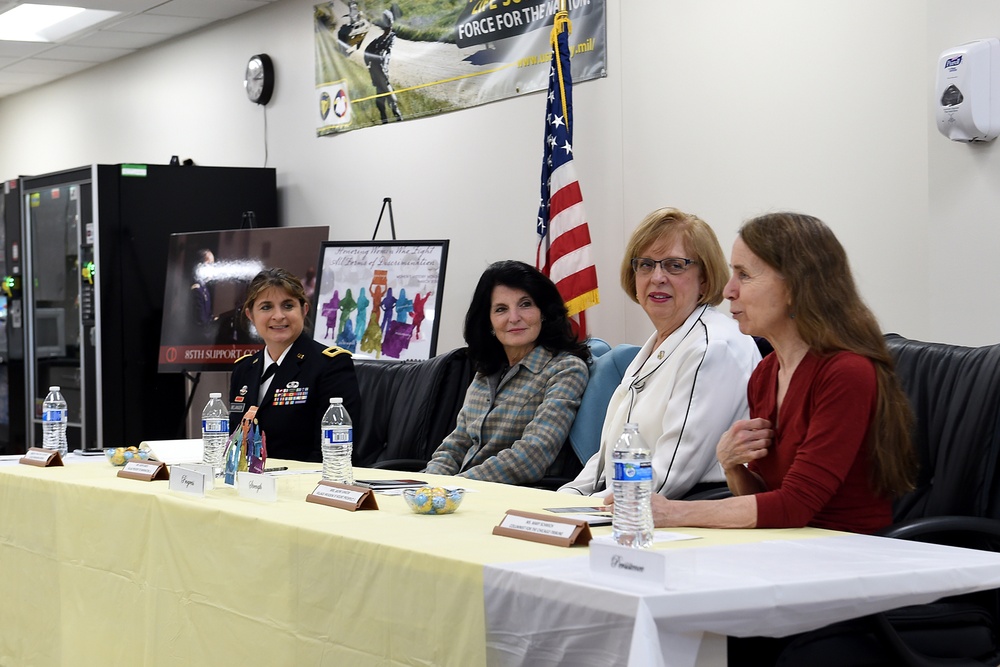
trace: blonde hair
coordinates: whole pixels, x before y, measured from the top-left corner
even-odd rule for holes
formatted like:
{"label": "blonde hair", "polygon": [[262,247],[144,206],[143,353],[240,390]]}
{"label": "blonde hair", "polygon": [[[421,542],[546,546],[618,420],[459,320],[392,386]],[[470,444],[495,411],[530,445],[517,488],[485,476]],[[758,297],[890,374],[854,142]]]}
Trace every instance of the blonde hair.
{"label": "blonde hair", "polygon": [[647,215],[634,230],[626,247],[621,267],[621,285],[626,294],[637,303],[635,273],[630,263],[646,248],[662,239],[680,239],[691,259],[697,262],[704,285],[697,305],[709,304],[715,306],[722,302],[724,287],[728,280],[728,272],[725,257],[717,238],[711,227],[697,216],[672,208],[660,208]]}

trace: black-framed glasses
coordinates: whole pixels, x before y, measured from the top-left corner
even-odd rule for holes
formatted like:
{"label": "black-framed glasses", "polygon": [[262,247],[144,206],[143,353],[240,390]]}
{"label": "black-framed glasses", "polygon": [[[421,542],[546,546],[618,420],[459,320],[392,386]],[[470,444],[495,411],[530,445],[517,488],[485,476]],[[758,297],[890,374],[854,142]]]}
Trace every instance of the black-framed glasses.
{"label": "black-framed glasses", "polygon": [[699,263],[695,260],[686,258],[680,258],[670,257],[659,260],[655,260],[650,258],[639,257],[631,259],[631,265],[635,273],[639,275],[647,275],[652,274],[657,265],[665,272],[672,275],[678,275],[684,273],[691,265]]}

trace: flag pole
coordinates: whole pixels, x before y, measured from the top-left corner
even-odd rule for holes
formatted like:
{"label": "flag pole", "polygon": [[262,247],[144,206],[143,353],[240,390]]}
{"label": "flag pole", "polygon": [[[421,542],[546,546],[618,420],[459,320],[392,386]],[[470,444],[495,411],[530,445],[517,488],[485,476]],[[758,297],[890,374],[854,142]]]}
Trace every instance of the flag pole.
{"label": "flag pole", "polygon": [[571,81],[570,62],[572,51],[569,41],[572,25],[568,15],[568,0],[559,0],[550,35],[552,54],[546,110],[546,128],[541,177],[541,197],[536,226],[539,238],[536,254],[536,267],[554,282],[563,298],[577,338],[581,340],[587,337],[585,310],[599,302],[596,268],[590,254],[591,240],[578,179],[573,165]]}
{"label": "flag pole", "polygon": [[[559,5],[559,11],[553,21],[553,26],[550,37],[550,42],[555,54],[559,50],[558,37],[565,27],[568,36],[572,30],[571,23],[568,17],[567,0],[560,0]],[[555,61],[561,102],[565,117],[567,127],[570,127],[569,110],[564,86],[565,76],[562,66],[562,59],[555,56]]]}

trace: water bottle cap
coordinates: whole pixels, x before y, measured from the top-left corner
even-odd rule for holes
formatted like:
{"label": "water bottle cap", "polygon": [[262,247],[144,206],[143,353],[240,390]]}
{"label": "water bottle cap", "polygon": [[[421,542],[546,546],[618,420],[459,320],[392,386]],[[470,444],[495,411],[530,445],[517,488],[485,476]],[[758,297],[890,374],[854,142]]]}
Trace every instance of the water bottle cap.
{"label": "water bottle cap", "polygon": [[60,392],[60,386],[56,386],[54,385],[49,387],[49,391],[52,392]]}
{"label": "water bottle cap", "polygon": [[343,399],[339,397],[332,397],[334,398],[330,398],[330,404],[341,404],[343,401]]}
{"label": "water bottle cap", "polygon": [[219,392],[211,392],[209,395],[210,399],[219,398],[223,395]]}

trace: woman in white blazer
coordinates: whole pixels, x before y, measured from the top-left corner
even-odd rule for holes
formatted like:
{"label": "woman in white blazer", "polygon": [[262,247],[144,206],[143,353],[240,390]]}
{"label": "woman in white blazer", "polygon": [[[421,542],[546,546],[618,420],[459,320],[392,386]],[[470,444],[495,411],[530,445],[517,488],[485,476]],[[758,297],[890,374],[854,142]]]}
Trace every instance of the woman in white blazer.
{"label": "woman in white blazer", "polygon": [[638,423],[640,433],[652,450],[655,492],[670,498],[680,498],[698,483],[724,482],[725,478],[714,454],[718,440],[734,421],[748,417],[746,387],[750,375],[761,358],[753,338],[743,335],[731,317],[716,310],[729,275],[724,255],[712,229],[698,217],[672,208],[663,208],[650,213],[631,235],[621,267],[621,284],[626,293],[644,309],[655,329],[626,371],[607,408],[602,431],[600,450],[589,460],[575,480],[559,489],[564,492],[604,496],[609,495],[613,448],[626,422]]}

